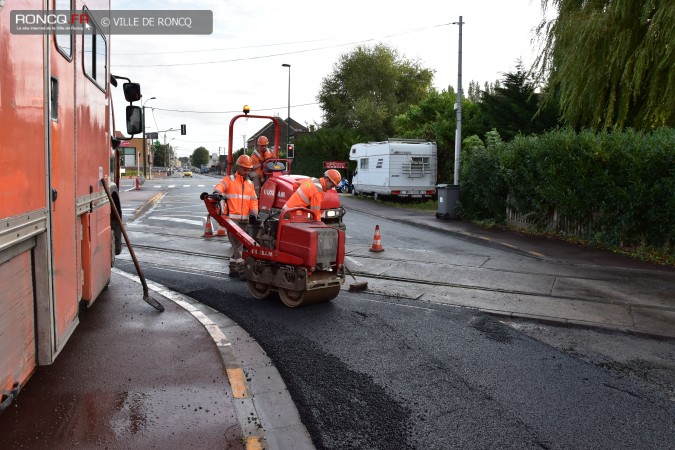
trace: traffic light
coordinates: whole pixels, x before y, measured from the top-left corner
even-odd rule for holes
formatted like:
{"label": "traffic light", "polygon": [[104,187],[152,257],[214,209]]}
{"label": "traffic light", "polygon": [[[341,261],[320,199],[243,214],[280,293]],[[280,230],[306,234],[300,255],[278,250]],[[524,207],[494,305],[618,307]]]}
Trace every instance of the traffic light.
{"label": "traffic light", "polygon": [[186,135],[186,126],[185,124],[181,124],[181,135]]}
{"label": "traffic light", "polygon": [[288,144],[287,149],[287,158],[289,159],[293,159],[294,157],[294,144]]}

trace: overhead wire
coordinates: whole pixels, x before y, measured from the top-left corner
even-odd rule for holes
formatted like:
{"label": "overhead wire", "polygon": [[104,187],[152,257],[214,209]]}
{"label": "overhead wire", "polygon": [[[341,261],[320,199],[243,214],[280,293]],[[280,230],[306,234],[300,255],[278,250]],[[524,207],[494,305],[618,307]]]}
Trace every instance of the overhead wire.
{"label": "overhead wire", "polygon": [[[219,111],[207,111],[185,110],[172,109],[158,108],[153,108],[159,111],[176,112],[186,113],[207,114],[228,114],[241,113],[243,110]],[[287,108],[287,105],[271,108],[265,108],[257,109],[254,111],[270,111],[279,109],[283,109]],[[308,103],[296,105],[289,105],[293,108],[315,105],[319,104],[317,101],[312,103]]]}
{"label": "overhead wire", "polygon": [[232,47],[209,49],[185,50],[157,52],[146,52],[140,53],[136,52],[128,53],[116,53],[116,55],[132,56],[155,55],[171,54],[194,53],[218,51],[236,50],[240,50],[253,48],[268,47],[298,44],[312,42],[335,40],[337,38],[327,38],[325,39],[315,39],[309,40],[280,43],[263,44],[237,47]]}
{"label": "overhead wire", "polygon": [[372,38],[328,46],[273,54],[223,60],[195,62],[160,64],[116,64],[115,67],[174,67],[190,65],[190,66],[197,65],[217,64],[269,58],[274,57],[305,53],[347,46],[379,40],[427,30],[444,26],[452,25],[452,21],[451,23],[440,24],[428,27],[413,29],[376,38]]}

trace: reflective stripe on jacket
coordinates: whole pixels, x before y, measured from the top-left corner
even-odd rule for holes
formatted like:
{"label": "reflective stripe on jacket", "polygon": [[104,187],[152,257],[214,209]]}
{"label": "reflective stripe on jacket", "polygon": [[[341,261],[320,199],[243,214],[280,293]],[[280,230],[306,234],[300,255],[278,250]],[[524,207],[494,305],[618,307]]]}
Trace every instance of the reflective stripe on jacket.
{"label": "reflective stripe on jacket", "polygon": [[313,215],[314,220],[318,221],[321,220],[321,203],[322,205],[325,189],[325,182],[323,179],[309,178],[301,183],[297,190],[295,192],[288,200],[282,209],[286,210],[297,207],[302,207],[309,208]]}
{"label": "reflective stripe on jacket", "polygon": [[262,179],[263,173],[263,167],[264,161],[273,157],[272,152],[268,149],[261,155],[260,151],[257,149],[251,154],[252,164],[253,165],[252,170],[255,171]]}
{"label": "reflective stripe on jacket", "polygon": [[235,220],[248,220],[249,214],[258,214],[258,200],[256,196],[253,183],[249,180],[236,173],[222,178],[219,183],[215,185],[214,189],[224,195],[227,200],[228,208],[228,218]]}

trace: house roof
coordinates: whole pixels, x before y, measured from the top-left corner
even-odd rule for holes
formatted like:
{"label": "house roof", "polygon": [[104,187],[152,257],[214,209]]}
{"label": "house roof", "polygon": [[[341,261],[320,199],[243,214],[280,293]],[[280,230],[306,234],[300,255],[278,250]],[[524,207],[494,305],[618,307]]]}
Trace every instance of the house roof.
{"label": "house roof", "polygon": [[[290,123],[290,136],[294,137],[300,133],[305,133],[310,132],[308,128],[291,118],[289,119],[281,120],[279,121],[280,133],[280,138],[281,142],[279,142],[280,147],[285,141],[287,133],[287,124]],[[255,133],[247,141],[247,148],[251,149],[255,147],[257,139],[261,136],[265,135],[273,146],[274,140],[274,123],[270,121],[262,128]]]}

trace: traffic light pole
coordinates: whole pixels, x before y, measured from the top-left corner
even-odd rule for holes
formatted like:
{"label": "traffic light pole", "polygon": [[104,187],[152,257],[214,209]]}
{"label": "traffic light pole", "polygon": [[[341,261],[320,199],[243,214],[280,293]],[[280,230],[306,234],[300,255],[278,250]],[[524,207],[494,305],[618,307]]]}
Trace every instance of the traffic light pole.
{"label": "traffic light pole", "polygon": [[149,149],[147,143],[145,129],[145,104],[142,108],[143,114],[142,120],[143,126],[142,125],[143,130],[142,134],[143,144],[143,174],[144,178],[147,178],[148,153]]}
{"label": "traffic light pole", "polygon": [[142,104],[142,127],[143,149],[143,175],[145,179],[147,177],[148,159],[149,148],[147,144],[145,128],[145,113],[146,103],[152,100],[156,99],[156,97],[151,97]]}

